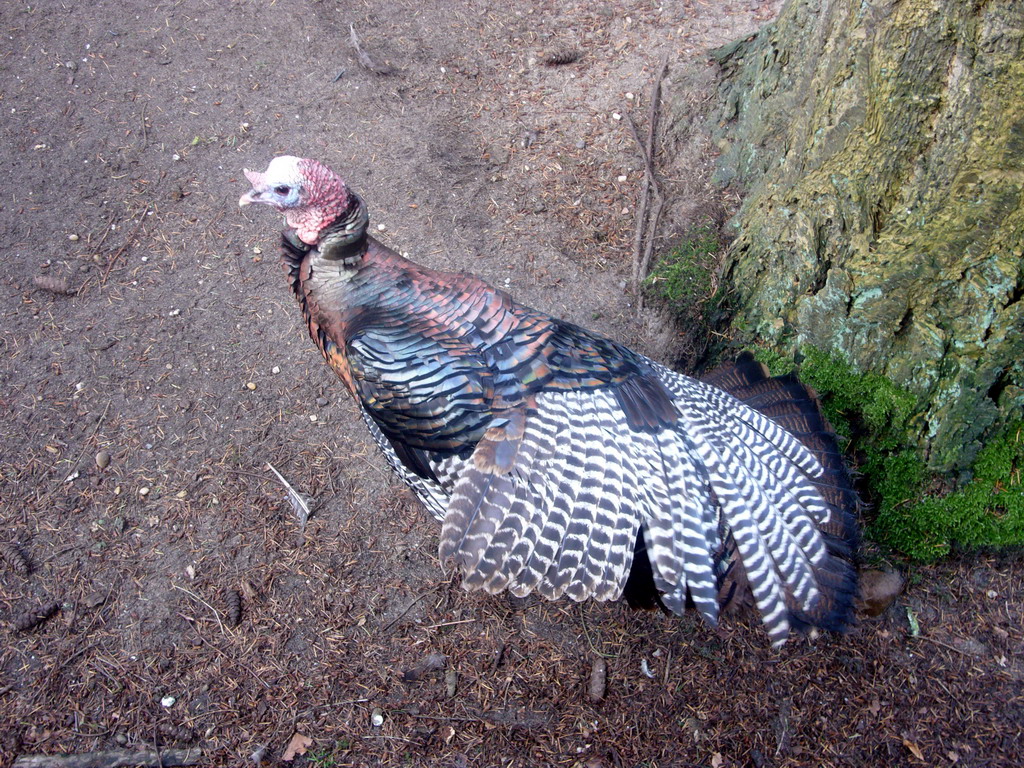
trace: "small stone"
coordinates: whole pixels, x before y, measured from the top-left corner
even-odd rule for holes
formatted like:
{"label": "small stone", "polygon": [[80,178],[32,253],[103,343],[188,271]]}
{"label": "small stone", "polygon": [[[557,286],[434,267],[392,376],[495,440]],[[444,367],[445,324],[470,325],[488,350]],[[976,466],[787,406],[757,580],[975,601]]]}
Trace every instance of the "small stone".
{"label": "small stone", "polygon": [[180,309],[173,309],[167,314],[171,317],[176,317],[180,315]]}
{"label": "small stone", "polygon": [[110,453],[105,450],[100,450],[95,457],[95,464],[100,469],[104,469],[109,466],[111,459]]}
{"label": "small stone", "polygon": [[458,676],[457,671],[453,668],[446,669],[445,676],[444,676],[446,688],[446,694],[448,698],[452,698],[456,695]]}
{"label": "small stone", "polygon": [[71,234],[68,238],[71,242],[78,242],[80,239],[79,235],[75,234]]}
{"label": "small stone", "polygon": [[576,142],[575,147],[578,149],[585,149],[587,145],[585,140],[580,140]]}
{"label": "small stone", "polygon": [[383,231],[387,228],[386,227],[383,223],[381,223],[377,225],[378,232],[379,231]]}
{"label": "small stone", "polygon": [[144,497],[150,494],[150,487],[141,487],[138,492],[140,496]]}
{"label": "small stone", "polygon": [[104,592],[99,590],[96,590],[86,595],[83,601],[86,607],[93,609],[100,607],[105,602],[106,596]]}
{"label": "small stone", "polygon": [[323,407],[328,406],[329,402],[327,398],[321,396],[321,397],[316,398],[316,405],[319,407]]}
{"label": "small stone", "polygon": [[628,177],[625,175],[621,175],[617,177],[617,181],[620,182],[624,182],[628,180]]}
{"label": "small stone", "polygon": [[281,368],[278,366],[274,366],[271,370],[273,374],[278,374],[281,372]]}
{"label": "small stone", "polygon": [[994,590],[988,590],[986,593],[987,597],[991,599],[998,597],[998,593]]}
{"label": "small stone", "polygon": [[621,120],[622,119],[622,115],[621,114],[616,112],[617,113],[612,113],[612,118],[617,121]]}
{"label": "small stone", "polygon": [[259,247],[254,247],[252,250],[253,253],[259,255],[257,254],[262,254],[262,249]]}
{"label": "small stone", "polygon": [[314,423],[318,421],[318,419],[317,415],[313,414],[312,413],[309,417],[310,422]]}
{"label": "small stone", "polygon": [[904,581],[901,575],[892,571],[876,570],[866,570],[860,574],[860,594],[858,606],[863,613],[870,617],[875,617],[880,615],[891,606],[904,587]]}
{"label": "small stone", "polygon": [[161,705],[165,708],[169,708],[173,706],[176,702],[176,698],[172,696],[163,696],[160,701]]}
{"label": "small stone", "polygon": [[247,386],[245,387],[251,391],[252,391],[256,390],[257,386],[254,382],[247,382],[245,386]]}
{"label": "small stone", "polygon": [[124,746],[128,744],[128,739],[127,735],[122,732],[119,732],[114,735],[114,742],[120,746]]}
{"label": "small stone", "polygon": [[172,153],[172,160],[175,161],[180,161],[181,159],[180,155],[178,153],[174,153],[173,155]]}
{"label": "small stone", "polygon": [[378,728],[382,726],[384,721],[384,716],[382,710],[379,708],[374,708],[371,715],[371,723],[374,728]]}

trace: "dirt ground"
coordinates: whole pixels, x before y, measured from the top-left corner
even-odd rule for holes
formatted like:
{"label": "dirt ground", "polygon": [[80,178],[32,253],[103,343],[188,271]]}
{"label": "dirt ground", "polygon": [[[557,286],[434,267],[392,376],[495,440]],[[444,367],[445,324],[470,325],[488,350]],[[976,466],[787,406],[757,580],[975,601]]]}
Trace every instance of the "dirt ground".
{"label": "dirt ground", "polygon": [[[518,602],[465,592],[443,575],[436,560],[438,527],[386,471],[346,396],[306,338],[276,262],[277,217],[238,208],[243,166],[262,169],[275,153],[313,156],[335,167],[367,201],[380,239],[436,268],[472,271],[534,305],[657,353],[656,316],[637,313],[626,286],[642,165],[623,115],[645,121],[650,82],[662,56],[669,56],[668,93],[685,67],[707,67],[703,51],[754,31],[777,11],[777,2],[534,2],[173,2],[9,3],[0,6],[0,153],[4,168],[0,286],[0,545],[0,623],[0,767],[20,755],[125,748],[198,748],[203,766],[279,764],[297,734],[312,741],[292,765],[595,766],[1013,765],[1022,763],[1023,638],[1021,564],[984,558],[915,570],[897,605],[843,637],[796,640],[778,653],[740,616],[715,633],[694,620],[631,612],[619,604]],[[315,500],[313,518],[301,529],[267,463]],[[701,187],[705,167],[665,157],[666,180],[675,190]],[[607,664],[607,691],[598,702],[587,691],[597,661]],[[350,42],[352,24],[366,53],[388,74],[364,68]],[[543,57],[578,52],[578,61],[545,67]],[[57,608],[45,621],[32,620],[47,604]]]}

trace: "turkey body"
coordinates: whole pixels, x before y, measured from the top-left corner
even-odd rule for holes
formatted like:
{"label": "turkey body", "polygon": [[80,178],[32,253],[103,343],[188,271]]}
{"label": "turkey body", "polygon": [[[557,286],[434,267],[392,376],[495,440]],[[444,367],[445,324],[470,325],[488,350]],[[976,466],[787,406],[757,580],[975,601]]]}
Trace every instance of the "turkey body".
{"label": "turkey body", "polygon": [[461,570],[464,587],[578,600],[627,598],[642,606],[657,603],[678,614],[690,603],[713,624],[726,597],[745,580],[773,643],[783,643],[791,627],[843,628],[850,620],[855,593],[856,497],[832,436],[812,394],[793,378],[771,379],[749,356],[701,381],[681,375],[605,337],[523,305],[477,278],[436,272],[408,260],[367,235],[362,201],[346,190],[345,204],[303,236],[287,230],[282,237],[283,264],[313,340],[357,401],[366,424],[389,463],[441,523],[440,556]]}

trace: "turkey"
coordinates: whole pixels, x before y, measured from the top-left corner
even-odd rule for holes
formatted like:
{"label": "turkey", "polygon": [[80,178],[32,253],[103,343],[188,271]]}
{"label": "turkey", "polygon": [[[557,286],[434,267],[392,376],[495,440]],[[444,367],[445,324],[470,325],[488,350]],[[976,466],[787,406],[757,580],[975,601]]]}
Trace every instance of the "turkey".
{"label": "turkey", "polygon": [[749,355],[701,380],[683,376],[605,337],[523,305],[477,278],[435,271],[408,260],[368,235],[368,209],[335,173],[317,161],[279,155],[264,172],[244,171],[252,189],[239,199],[240,207],[259,202],[284,213],[282,264],[313,341],[352,394],[373,437],[390,464],[441,524],[439,557],[460,570],[464,588],[557,598],[612,600],[625,596],[631,603],[681,613],[691,604],[713,626],[740,584],[746,586],[776,647],[795,629],[818,627],[840,631],[850,623],[856,591],[857,499],[836,444],[813,395],[793,377],[771,379]]}

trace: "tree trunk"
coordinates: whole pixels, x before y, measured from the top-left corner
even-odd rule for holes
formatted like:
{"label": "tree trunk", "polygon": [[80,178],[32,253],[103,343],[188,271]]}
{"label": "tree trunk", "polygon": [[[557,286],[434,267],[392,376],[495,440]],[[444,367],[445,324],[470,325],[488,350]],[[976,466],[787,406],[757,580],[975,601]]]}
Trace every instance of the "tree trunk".
{"label": "tree trunk", "polygon": [[788,0],[778,20],[752,38],[714,52],[723,69],[719,105],[709,124],[721,150],[716,179],[739,186],[744,195],[724,273],[734,292],[732,325],[740,340],[765,343],[788,354],[808,344],[843,355],[860,370],[883,373],[919,397],[917,438],[932,469],[948,470],[968,464],[989,428],[1024,413],[1024,117],[1024,3],[1016,0]]}

